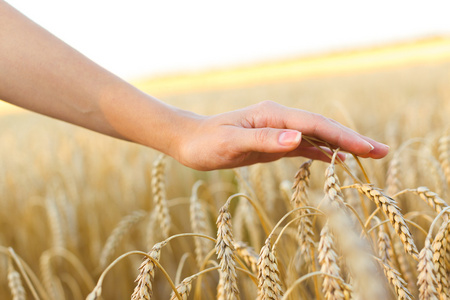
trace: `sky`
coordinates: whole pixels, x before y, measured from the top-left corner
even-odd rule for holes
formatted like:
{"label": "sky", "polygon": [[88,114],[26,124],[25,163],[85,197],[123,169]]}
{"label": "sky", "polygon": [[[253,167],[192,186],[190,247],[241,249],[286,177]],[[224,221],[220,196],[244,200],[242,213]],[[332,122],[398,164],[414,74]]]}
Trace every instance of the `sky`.
{"label": "sky", "polygon": [[119,76],[129,80],[144,77],[219,68],[356,48],[364,46],[372,46],[395,41],[403,41],[433,35],[450,35],[450,2],[446,0],[415,1],[389,0],[368,1],[356,0],[273,1],[233,0],[222,1],[204,0],[174,1],[164,0],[5,0],[10,4],[40,25],[94,61]]}

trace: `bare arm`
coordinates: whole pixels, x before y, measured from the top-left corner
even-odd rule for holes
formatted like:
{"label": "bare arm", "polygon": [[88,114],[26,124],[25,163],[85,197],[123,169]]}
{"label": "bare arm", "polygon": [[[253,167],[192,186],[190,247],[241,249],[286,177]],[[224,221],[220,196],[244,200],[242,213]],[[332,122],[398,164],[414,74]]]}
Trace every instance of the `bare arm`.
{"label": "bare arm", "polygon": [[21,14],[5,2],[0,0],[0,99],[33,111],[84,127],[108,135],[141,144],[158,150],[172,156],[187,166],[202,170],[233,167],[274,160],[284,156],[301,155],[326,160],[324,156],[301,140],[301,133],[319,138],[345,150],[365,157],[380,158],[387,154],[388,148],[384,145],[362,136],[331,120],[318,115],[268,102],[241,110],[210,117],[200,116],[168,105],[142,92],[96,64]]}
{"label": "bare arm", "polygon": [[[168,152],[170,137],[166,135],[175,131],[169,129],[176,124],[176,117],[184,118],[181,112],[141,92],[129,84],[97,65],[27,18],[3,1],[0,2],[0,99],[33,111],[85,127],[104,134],[144,144],[162,151]],[[164,135],[154,134],[163,131]]]}

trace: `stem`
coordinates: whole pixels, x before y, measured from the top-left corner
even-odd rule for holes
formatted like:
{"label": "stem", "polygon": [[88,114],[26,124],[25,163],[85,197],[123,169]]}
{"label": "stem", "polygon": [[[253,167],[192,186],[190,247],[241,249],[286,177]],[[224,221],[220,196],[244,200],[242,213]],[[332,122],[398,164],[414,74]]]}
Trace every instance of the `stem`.
{"label": "stem", "polygon": [[74,254],[64,248],[52,248],[46,251],[42,254],[50,253],[52,257],[53,256],[59,256],[63,258],[71,264],[77,271],[83,280],[86,286],[89,290],[92,290],[95,286],[95,284],[89,273]]}
{"label": "stem", "polygon": [[228,198],[227,201],[228,205],[230,204],[231,200],[237,197],[243,197],[247,199],[253,207],[255,210],[259,218],[264,231],[265,231],[266,235],[268,235],[270,231],[269,226],[271,227],[271,224],[267,215],[265,215],[264,211],[257,202],[253,201],[250,197],[242,193],[236,193]]}
{"label": "stem", "polygon": [[373,230],[382,225],[386,223],[388,223],[391,221],[387,220],[382,220],[384,221],[379,221],[379,223],[378,223],[369,229],[368,232],[369,233]]}
{"label": "stem", "polygon": [[240,271],[244,272],[251,277],[252,281],[254,282],[256,286],[258,286],[258,282],[256,277],[255,277],[253,273],[250,272],[246,266],[239,257],[236,256],[236,260],[238,263],[243,268],[240,268],[236,266],[236,268],[242,270]]}
{"label": "stem", "polygon": [[305,206],[297,208],[296,208],[290,211],[283,216],[278,222],[272,230],[268,236],[267,239],[267,240],[271,241],[270,240],[273,235],[275,231],[288,216],[294,212],[298,211],[302,209],[309,209],[317,211],[320,214],[325,215],[325,213],[318,209],[310,206]]}
{"label": "stem", "polygon": [[192,253],[184,253],[180,260],[179,265],[178,265],[175,277],[175,285],[177,285],[181,282],[180,277],[181,279],[181,273],[185,264],[185,263],[191,254]]}
{"label": "stem", "polygon": [[359,195],[360,195],[360,201],[362,209],[364,213],[366,219],[368,219],[370,215],[366,205],[365,204],[363,195],[359,188],[360,185],[361,187],[361,184],[355,184],[351,185],[345,186],[345,188],[353,188],[357,190]]}
{"label": "stem", "polygon": [[428,221],[431,225],[434,219],[431,215],[434,213],[427,211],[411,211],[409,212],[404,214],[404,218],[407,218],[412,219],[417,217],[421,217]]}
{"label": "stem", "polygon": [[[203,262],[200,268],[201,271],[205,269],[207,264],[208,264],[209,260],[215,253],[215,248],[213,248],[206,256],[203,261]],[[200,289],[201,287],[201,278],[198,279],[195,290],[195,296],[198,295],[202,294],[201,293]],[[193,297],[195,298],[197,297]]]}
{"label": "stem", "polygon": [[399,196],[408,192],[414,192],[417,190],[413,189],[405,189],[403,190],[398,192],[392,196],[390,197],[394,198]]}
{"label": "stem", "polygon": [[[331,161],[332,157],[332,155],[331,155],[315,143],[314,144],[313,140],[323,144],[327,145],[328,148],[332,149],[332,147],[327,143],[323,141],[310,137],[306,136],[302,136],[302,138],[312,145],[318,149],[328,157],[329,157]],[[345,163],[338,157],[337,158],[338,162],[353,180],[358,183],[361,183],[361,181],[353,175],[351,171]]]}
{"label": "stem", "polygon": [[275,242],[273,244],[272,249],[275,253],[276,247],[281,237],[287,228],[289,226],[296,221],[303,217],[319,215],[322,215],[318,213],[309,213],[311,214],[306,214],[299,216],[296,217],[287,223],[282,229],[279,233]]}
{"label": "stem", "polygon": [[180,237],[185,237],[189,236],[196,237],[200,237],[208,239],[214,242],[217,240],[209,236],[203,234],[193,233],[180,233],[182,234],[178,234],[171,236],[162,242],[164,245],[166,244],[173,239]]}
{"label": "stem", "polygon": [[360,168],[363,173],[363,175],[365,178],[367,183],[369,184],[371,183],[365,170],[365,169],[359,159],[356,155],[352,154],[358,164]]}
{"label": "stem", "polygon": [[317,272],[312,272],[305,275],[296,280],[285,293],[282,298],[281,300],[287,300],[287,296],[292,292],[297,285],[310,278],[311,277],[319,275],[331,277],[331,278],[336,279],[342,282],[343,283],[345,283],[341,277],[339,277],[326,273],[319,271]]}
{"label": "stem", "polygon": [[432,232],[435,225],[437,221],[443,214],[448,212],[450,210],[450,206],[445,208],[444,208],[436,217],[433,221],[431,225],[430,226],[428,233],[426,237],[427,239],[431,239]]}
{"label": "stem", "polygon": [[374,211],[367,219],[364,225],[364,228],[367,228],[367,225],[368,227],[371,221],[376,215],[380,210],[380,209],[378,206]]}

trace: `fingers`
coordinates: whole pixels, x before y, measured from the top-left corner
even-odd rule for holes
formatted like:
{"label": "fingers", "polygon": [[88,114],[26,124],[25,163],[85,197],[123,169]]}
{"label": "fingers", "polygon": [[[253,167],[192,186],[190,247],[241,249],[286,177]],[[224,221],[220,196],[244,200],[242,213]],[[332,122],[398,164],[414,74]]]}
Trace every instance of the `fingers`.
{"label": "fingers", "polygon": [[[282,129],[265,128],[255,129],[236,129],[233,133],[234,137],[233,142],[235,146],[234,152],[250,154],[246,158],[244,164],[251,164],[259,162],[268,162],[273,161],[285,156],[293,157],[296,156],[302,156],[307,158],[329,162],[333,152],[326,148],[307,147],[299,146],[303,143],[301,133],[297,131]],[[340,160],[345,160],[345,153],[339,153]]]}
{"label": "fingers", "polygon": [[286,153],[292,151],[298,147],[301,141],[302,134],[298,131],[292,130],[269,128],[237,128],[233,134],[234,136],[235,151],[242,153],[258,152],[263,153]]}
{"label": "fingers", "polygon": [[[317,114],[297,109],[286,107],[273,102],[265,102],[255,108],[258,112],[253,111],[254,116],[253,120],[256,128],[262,126],[266,127],[285,128],[299,131],[304,136],[314,137],[324,141],[335,148],[339,147],[344,151],[350,152],[363,157],[381,158],[388,154],[389,147],[383,144],[369,138],[361,135],[337,122]],[[305,145],[305,138],[301,145]]]}

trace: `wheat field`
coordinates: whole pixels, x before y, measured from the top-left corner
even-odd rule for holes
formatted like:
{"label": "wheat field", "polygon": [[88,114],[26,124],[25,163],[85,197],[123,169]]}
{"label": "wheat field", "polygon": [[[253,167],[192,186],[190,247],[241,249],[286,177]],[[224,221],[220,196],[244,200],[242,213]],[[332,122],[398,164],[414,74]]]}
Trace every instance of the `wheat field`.
{"label": "wheat field", "polygon": [[355,159],[351,156],[343,163],[334,158],[331,164],[294,157],[238,169],[206,172],[193,171],[150,149],[110,138],[34,114],[8,114],[0,117],[0,225],[0,299],[240,299],[447,299],[449,286],[450,244],[448,209],[450,174],[450,63],[424,63],[418,65],[265,84],[168,96],[163,99],[172,104],[204,114],[213,114],[270,99],[286,105],[323,114],[391,146],[390,155],[380,160]]}

